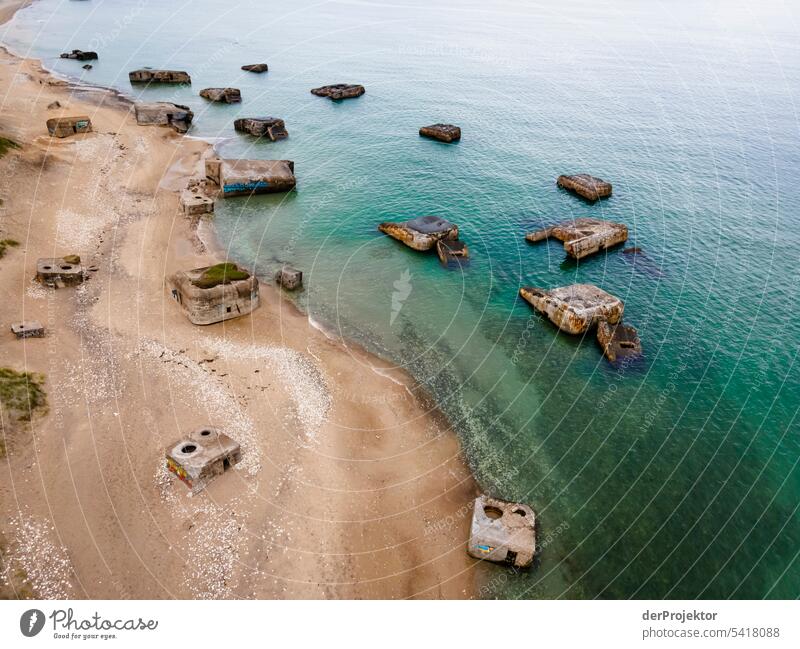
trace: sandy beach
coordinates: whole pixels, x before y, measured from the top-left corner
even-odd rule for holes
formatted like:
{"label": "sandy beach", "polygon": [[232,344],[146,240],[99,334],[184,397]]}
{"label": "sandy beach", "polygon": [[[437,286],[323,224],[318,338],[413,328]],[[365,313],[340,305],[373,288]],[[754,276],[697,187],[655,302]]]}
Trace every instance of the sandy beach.
{"label": "sandy beach", "polygon": [[[0,261],[0,301],[4,305],[0,351],[4,367],[43,374],[48,406],[29,422],[2,420],[6,456],[0,459],[0,541],[2,548],[3,597],[82,598],[472,598],[477,564],[466,557],[471,501],[477,493],[455,435],[444,420],[415,389],[411,378],[376,357],[327,337],[272,286],[261,283],[262,306],[250,316],[207,327],[193,327],[170,298],[163,279],[172,272],[225,260],[215,247],[210,223],[197,229],[180,212],[178,194],[210,151],[209,145],[160,127],[137,127],[128,102],[109,91],[78,89],[45,73],[38,62],[0,53],[1,135],[20,145],[0,157],[0,238],[18,241]],[[202,424],[217,426],[242,444],[243,462],[194,498],[164,468],[164,447]],[[36,259],[78,253],[85,265],[98,268],[82,287],[53,290],[34,282]],[[48,136],[44,122],[52,116],[89,114],[95,132],[59,140]],[[48,331],[43,339],[16,340],[9,330],[11,321],[40,320]],[[3,3],[0,19],[6,20],[19,3]]]}

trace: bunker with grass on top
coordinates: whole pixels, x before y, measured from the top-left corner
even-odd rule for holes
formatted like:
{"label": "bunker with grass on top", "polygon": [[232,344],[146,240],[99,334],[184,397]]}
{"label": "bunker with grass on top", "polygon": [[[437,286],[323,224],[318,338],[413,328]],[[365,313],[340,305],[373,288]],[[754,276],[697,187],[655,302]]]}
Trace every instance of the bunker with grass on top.
{"label": "bunker with grass on top", "polygon": [[526,235],[526,240],[530,242],[539,242],[552,237],[564,243],[564,248],[567,254],[576,259],[581,259],[608,248],[626,241],[628,236],[627,227],[623,224],[591,218],[578,218],[573,220],[569,220],[555,225]]}
{"label": "bunker with grass on top", "polygon": [[533,509],[524,504],[508,502],[482,495],[475,500],[471,527],[471,534],[468,545],[468,554],[472,557],[511,565],[518,568],[527,568],[532,564],[536,550],[535,515]]}
{"label": "bunker with grass on top", "polygon": [[557,180],[557,185],[562,188],[573,192],[588,201],[593,202],[599,199],[611,196],[612,192],[612,184],[588,174],[577,174],[575,175],[560,175]]}
{"label": "bunker with grass on top", "polygon": [[241,451],[239,443],[212,427],[204,427],[193,431],[185,437],[167,447],[165,451],[167,469],[178,477],[190,490],[192,494],[196,494],[207,486],[209,482],[235,465],[241,460]]}
{"label": "bunker with grass on top", "polygon": [[356,84],[333,84],[312,89],[311,93],[318,96],[327,97],[333,100],[338,100],[358,97],[364,94],[365,90],[364,86]]}
{"label": "bunker with grass on top", "polygon": [[420,251],[427,251],[434,247],[439,240],[457,240],[459,235],[458,226],[444,219],[435,216],[427,215],[403,222],[386,222],[379,224],[378,230],[400,241],[413,249]]}
{"label": "bunker with grass on top", "polygon": [[205,165],[206,177],[220,187],[223,198],[262,193],[283,192],[292,190],[296,184],[294,173],[294,162],[287,160],[248,160],[211,158],[206,160]]}
{"label": "bunker with grass on top", "polygon": [[259,284],[257,278],[235,264],[228,262],[212,266],[177,272],[168,279],[171,295],[181,307],[190,322],[197,325],[209,325],[248,314],[259,306]]}
{"label": "bunker with grass on top", "polygon": [[51,136],[62,138],[70,136],[75,134],[91,132],[92,130],[91,119],[87,116],[73,116],[71,117],[61,117],[48,119],[46,123],[48,131]]}
{"label": "bunker with grass on top", "polygon": [[180,133],[186,133],[191,125],[194,115],[188,106],[176,104],[169,102],[137,102],[134,107],[137,124],[145,125],[169,126]]}
{"label": "bunker with grass on top", "polygon": [[191,78],[187,72],[175,70],[163,70],[146,68],[141,69],[129,72],[129,79],[131,83],[142,83],[191,84]]}
{"label": "bunker with grass on top", "polygon": [[419,135],[425,137],[448,143],[455,141],[460,140],[461,136],[461,131],[460,127],[450,124],[442,124],[441,123],[419,128]]}
{"label": "bunker with grass on top", "polygon": [[621,320],[625,304],[618,298],[591,284],[574,284],[549,290],[531,287],[523,287],[519,289],[520,296],[537,310],[548,317],[551,322],[564,332],[575,335],[583,333],[602,320],[615,324]]}

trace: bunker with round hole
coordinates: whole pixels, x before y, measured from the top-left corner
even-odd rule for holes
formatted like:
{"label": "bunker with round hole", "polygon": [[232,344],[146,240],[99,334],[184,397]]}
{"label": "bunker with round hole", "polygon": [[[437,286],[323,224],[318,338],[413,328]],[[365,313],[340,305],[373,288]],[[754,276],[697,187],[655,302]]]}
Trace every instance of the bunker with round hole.
{"label": "bunker with round hole", "polygon": [[67,255],[69,256],[58,258],[41,258],[37,260],[37,266],[36,279],[44,284],[58,288],[62,288],[66,286],[74,286],[82,283],[86,278],[85,270],[81,264],[80,257],[76,255]]}
{"label": "bunker with round hole", "polygon": [[532,508],[525,504],[508,502],[482,495],[474,501],[471,533],[467,549],[469,555],[475,558],[511,565],[518,568],[527,568],[532,564],[536,550],[535,514]]}
{"label": "bunker with round hole", "polygon": [[241,460],[241,446],[227,435],[210,426],[206,426],[193,431],[183,438],[168,446],[165,452],[167,469],[178,477],[190,490],[193,495],[205,488],[211,480],[222,474]]}

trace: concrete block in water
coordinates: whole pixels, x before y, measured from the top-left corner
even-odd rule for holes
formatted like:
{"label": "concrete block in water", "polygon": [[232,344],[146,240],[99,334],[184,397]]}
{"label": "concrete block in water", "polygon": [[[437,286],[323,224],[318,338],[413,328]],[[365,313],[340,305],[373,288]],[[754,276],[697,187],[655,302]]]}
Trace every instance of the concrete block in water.
{"label": "concrete block in water", "polygon": [[576,218],[526,235],[526,239],[530,242],[539,242],[552,237],[563,242],[566,253],[573,258],[580,259],[626,241],[628,236],[628,228],[623,224],[591,218]]}
{"label": "concrete block in water", "polygon": [[428,215],[403,222],[383,222],[377,227],[380,231],[402,242],[406,245],[418,251],[427,251],[434,247],[438,241],[443,239],[454,240],[458,239],[458,226],[442,218]]}
{"label": "concrete block in water", "polygon": [[461,129],[457,126],[449,124],[436,124],[420,128],[419,132],[420,136],[426,137],[449,143],[455,141],[460,140],[461,136]]}
{"label": "concrete block in water", "polygon": [[612,184],[588,174],[577,174],[575,175],[562,175],[558,177],[557,182],[558,186],[573,192],[585,199],[591,202],[611,196],[612,192]]}
{"label": "concrete block in water", "polygon": [[362,85],[354,84],[333,84],[312,89],[311,93],[318,96],[327,97],[333,100],[338,100],[359,97],[365,93],[365,89]]}
{"label": "concrete block in water", "polygon": [[205,162],[206,177],[220,187],[222,196],[226,197],[263,193],[281,192],[288,191],[294,188],[296,184],[293,161],[283,160],[243,160],[211,158]]}
{"label": "concrete block in water", "polygon": [[615,324],[621,320],[625,304],[618,298],[591,284],[576,284],[549,290],[531,287],[520,288],[520,295],[538,311],[547,316],[553,324],[566,333],[575,334],[583,333],[602,320]]}

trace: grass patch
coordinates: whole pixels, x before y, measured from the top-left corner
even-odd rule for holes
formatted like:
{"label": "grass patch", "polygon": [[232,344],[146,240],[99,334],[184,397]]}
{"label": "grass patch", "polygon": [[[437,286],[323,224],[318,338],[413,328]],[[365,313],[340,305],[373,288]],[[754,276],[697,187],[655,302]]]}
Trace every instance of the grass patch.
{"label": "grass patch", "polygon": [[21,149],[20,145],[12,140],[8,139],[9,138],[0,137],[0,157],[5,156],[10,150]]}
{"label": "grass patch", "polygon": [[5,255],[7,248],[11,247],[15,247],[19,246],[19,242],[13,239],[4,239],[0,241],[0,259]]}
{"label": "grass patch", "polygon": [[30,421],[34,411],[47,408],[47,400],[43,385],[45,379],[43,375],[29,372],[18,372],[10,368],[0,368],[0,406],[12,417],[20,421]]}
{"label": "grass patch", "polygon": [[199,277],[192,282],[196,287],[207,289],[223,284],[227,284],[234,281],[247,279],[251,276],[247,271],[240,269],[235,263],[221,263],[210,267]]}

